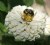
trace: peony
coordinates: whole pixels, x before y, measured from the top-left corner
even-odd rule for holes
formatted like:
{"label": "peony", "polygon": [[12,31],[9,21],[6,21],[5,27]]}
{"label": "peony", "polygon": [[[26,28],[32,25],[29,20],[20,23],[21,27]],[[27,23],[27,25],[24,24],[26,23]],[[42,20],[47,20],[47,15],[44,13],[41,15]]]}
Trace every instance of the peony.
{"label": "peony", "polygon": [[34,41],[36,39],[40,38],[42,34],[43,35],[50,35],[50,17],[44,12],[40,9],[38,8],[34,8],[25,6],[21,6],[20,5],[13,7],[13,9],[11,11],[10,10],[6,16],[5,20],[5,24],[8,29],[8,33],[13,35],[16,41],[27,41],[25,40]]}

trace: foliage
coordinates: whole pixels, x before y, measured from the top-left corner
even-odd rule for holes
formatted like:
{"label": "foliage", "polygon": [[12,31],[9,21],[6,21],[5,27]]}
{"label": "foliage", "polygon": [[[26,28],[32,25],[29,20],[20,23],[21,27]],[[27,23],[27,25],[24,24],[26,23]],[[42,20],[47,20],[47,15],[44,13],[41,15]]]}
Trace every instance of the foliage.
{"label": "foliage", "polygon": [[5,26],[1,23],[0,24],[0,35],[3,35],[8,32],[8,31]]}
{"label": "foliage", "polygon": [[[13,7],[17,5],[24,5],[31,6],[33,4],[34,0],[14,0],[16,1],[12,0],[0,0],[0,10],[6,12],[7,12]],[[44,0],[35,0],[36,2],[37,3],[43,5],[44,5]]]}
{"label": "foliage", "polygon": [[3,2],[0,1],[1,6],[0,4],[0,10],[4,11],[5,13],[7,9]]}
{"label": "foliage", "polygon": [[33,4],[33,0],[28,0],[30,1],[26,0],[23,0],[24,4],[28,6],[32,5]]}

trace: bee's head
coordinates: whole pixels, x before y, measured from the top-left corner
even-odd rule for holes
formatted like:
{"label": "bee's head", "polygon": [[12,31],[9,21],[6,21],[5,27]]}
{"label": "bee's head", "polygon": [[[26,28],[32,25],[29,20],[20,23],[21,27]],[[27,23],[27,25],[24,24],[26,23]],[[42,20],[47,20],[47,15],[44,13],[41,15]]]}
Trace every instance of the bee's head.
{"label": "bee's head", "polygon": [[24,14],[28,15],[29,14],[31,15],[29,16],[34,16],[34,14],[33,10],[29,9],[25,9],[24,12]]}
{"label": "bee's head", "polygon": [[28,22],[32,21],[33,17],[34,17],[34,13],[33,10],[30,9],[26,9],[22,12],[24,13],[23,16],[23,20],[24,20]]}

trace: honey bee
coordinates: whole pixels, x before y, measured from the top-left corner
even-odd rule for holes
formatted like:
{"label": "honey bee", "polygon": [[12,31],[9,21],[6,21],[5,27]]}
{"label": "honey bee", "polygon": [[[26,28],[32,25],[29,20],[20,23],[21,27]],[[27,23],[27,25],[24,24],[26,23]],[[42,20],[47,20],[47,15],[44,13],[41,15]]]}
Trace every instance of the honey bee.
{"label": "honey bee", "polygon": [[24,21],[31,22],[34,16],[34,11],[30,9],[26,9],[22,12],[24,13],[23,18]]}

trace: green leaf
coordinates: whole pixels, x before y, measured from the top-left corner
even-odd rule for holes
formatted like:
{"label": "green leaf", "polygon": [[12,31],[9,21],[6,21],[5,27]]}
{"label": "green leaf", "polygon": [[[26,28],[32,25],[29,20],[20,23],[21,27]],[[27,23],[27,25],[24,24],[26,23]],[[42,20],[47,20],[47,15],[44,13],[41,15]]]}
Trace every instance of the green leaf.
{"label": "green leaf", "polygon": [[0,3],[0,10],[6,12],[7,12],[7,9],[5,5],[1,0]]}
{"label": "green leaf", "polygon": [[24,4],[23,0],[14,0],[16,1],[12,0],[7,0],[9,5],[7,5],[11,7],[9,8],[11,8],[18,5],[24,5]]}
{"label": "green leaf", "polygon": [[33,4],[33,0],[24,0],[22,1],[26,4],[24,5],[31,6]]}
{"label": "green leaf", "polygon": [[36,4],[37,3],[41,5],[44,5],[44,3],[45,5],[44,0],[36,0]]}
{"label": "green leaf", "polygon": [[8,32],[8,31],[5,26],[1,23],[0,24],[0,35],[2,35]]}

